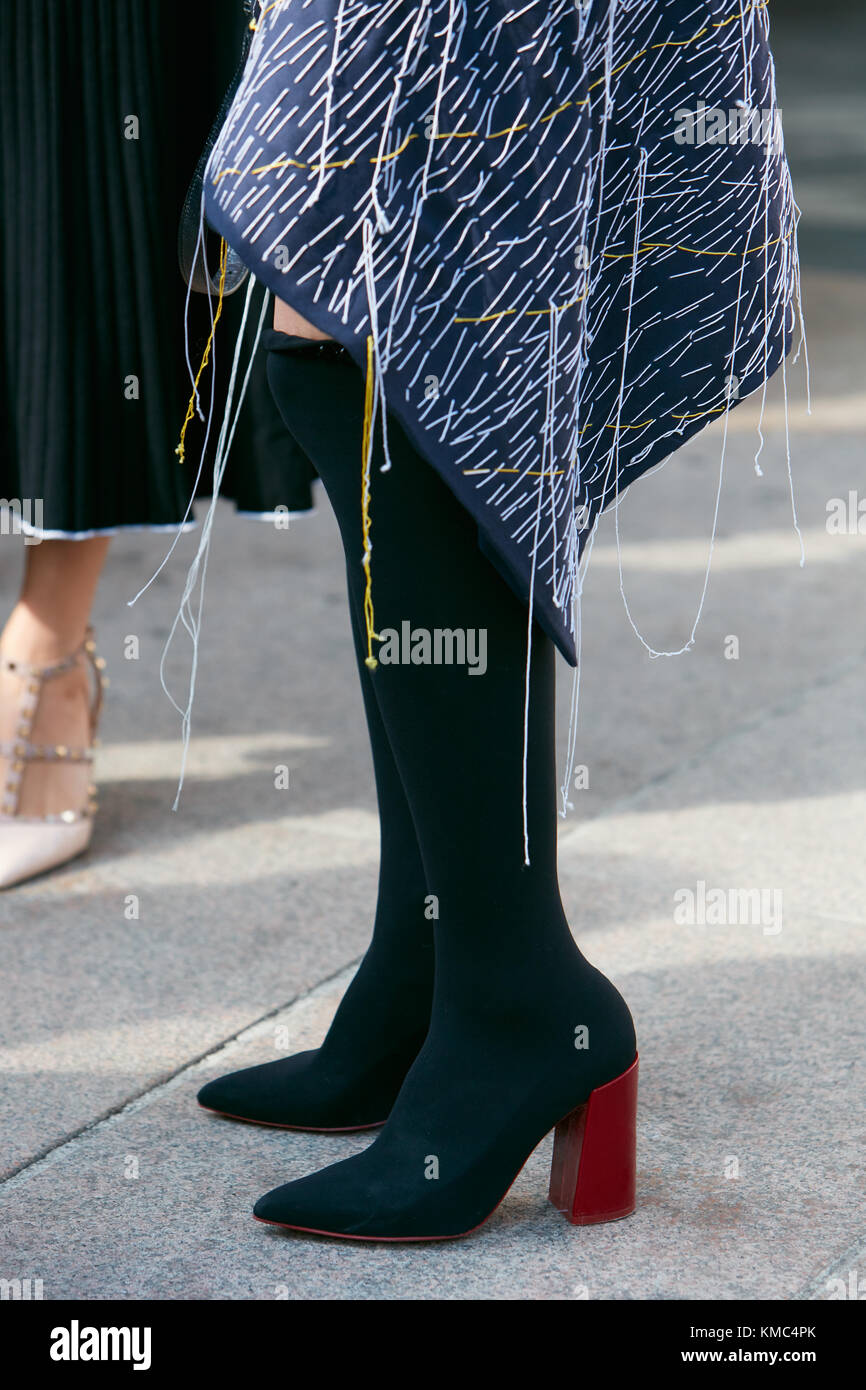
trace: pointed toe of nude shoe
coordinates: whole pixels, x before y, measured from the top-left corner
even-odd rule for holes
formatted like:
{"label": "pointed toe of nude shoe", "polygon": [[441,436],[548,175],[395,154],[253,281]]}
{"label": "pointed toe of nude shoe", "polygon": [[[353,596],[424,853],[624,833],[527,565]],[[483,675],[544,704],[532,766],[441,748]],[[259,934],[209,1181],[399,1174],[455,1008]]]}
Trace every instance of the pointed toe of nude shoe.
{"label": "pointed toe of nude shoe", "polygon": [[0,823],[0,890],[12,887],[65,864],[87,850],[92,834],[92,819],[84,818],[71,823],[31,821],[13,818]]}

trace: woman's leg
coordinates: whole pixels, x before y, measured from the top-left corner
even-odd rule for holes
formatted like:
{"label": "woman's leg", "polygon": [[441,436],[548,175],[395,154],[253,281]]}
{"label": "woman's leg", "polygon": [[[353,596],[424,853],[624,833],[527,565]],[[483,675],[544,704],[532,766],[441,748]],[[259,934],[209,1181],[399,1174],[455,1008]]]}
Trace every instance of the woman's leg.
{"label": "woman's leg", "polygon": [[319,1049],[236,1072],[209,1082],[199,1094],[199,1103],[222,1114],[279,1126],[318,1129],[345,1129],[371,1126],[384,1122],[428,1029],[433,985],[433,925],[425,916],[426,885],[415,829],[374,694],[362,661],[366,653],[362,607],[353,593],[350,613],[374,768],[380,824],[380,864],[376,913],[371,943]]}
{"label": "woman's leg", "polygon": [[[428,1029],[433,985],[433,924],[424,917],[426,886],[414,826],[373,693],[364,682],[363,696],[373,759],[380,824],[380,863],[376,913],[371,943],[340,1004],[321,1048],[221,1076],[203,1087],[197,1098],[204,1107],[235,1118],[290,1128],[333,1130],[372,1127],[385,1121]],[[352,628],[358,662],[363,681],[365,648],[361,615],[352,604]]]}
{"label": "woman's leg", "polygon": [[[32,666],[53,665],[73,652],[84,639],[99,578],[110,542],[106,536],[79,541],[45,540],[25,548],[25,569],[21,593],[0,637],[0,650],[6,659]],[[34,744],[89,745],[91,688],[83,665],[47,681],[42,690],[30,739]],[[82,780],[86,789],[87,771],[79,766],[32,762],[24,773],[17,813],[23,816],[43,816],[57,813],[84,800]],[[0,670],[0,742],[15,739],[22,682],[12,673]],[[0,775],[5,770],[0,758]]]}
{"label": "woman's leg", "polygon": [[[383,1237],[450,1235],[470,1229],[490,1212],[533,1147],[563,1115],[630,1066],[635,1056],[634,1030],[627,1008],[614,987],[581,955],[570,933],[559,895],[556,864],[555,651],[535,625],[530,685],[527,802],[531,865],[524,865],[522,795],[527,611],[478,548],[476,526],[432,468],[417,455],[392,418],[388,423],[392,470],[380,473],[381,451],[375,451],[371,479],[372,592],[377,632],[408,625],[422,635],[447,630],[486,641],[486,670],[474,676],[467,665],[383,664],[362,674],[375,694],[417,829],[428,892],[439,901],[435,925],[436,975],[430,1031],[380,1137],[363,1154],[271,1193],[255,1209],[265,1219],[322,1231]],[[355,601],[363,592],[360,446],[365,386],[354,364],[273,352],[269,377],[286,422],[320,473],[339,521]]]}
{"label": "woman's leg", "polygon": [[0,648],[31,664],[48,664],[62,658],[80,644],[86,631],[95,594],[110,542],[110,537],[95,537],[84,540],[46,540],[25,547],[25,571],[19,598],[0,636]]}

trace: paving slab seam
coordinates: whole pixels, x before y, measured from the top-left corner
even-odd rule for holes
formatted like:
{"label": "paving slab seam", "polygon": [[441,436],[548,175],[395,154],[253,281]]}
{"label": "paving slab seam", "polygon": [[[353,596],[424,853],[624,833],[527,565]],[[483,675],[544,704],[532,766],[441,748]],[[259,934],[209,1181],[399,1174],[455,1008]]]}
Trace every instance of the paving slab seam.
{"label": "paving slab seam", "polygon": [[[102,1126],[133,1112],[167,1090],[176,1087],[191,1072],[233,1045],[244,1041],[251,1032],[327,987],[359,962],[362,957],[355,957],[305,991],[279,1004],[252,1020],[208,1050],[186,1061],[175,1070],[98,1115],[54,1144],[48,1145],[0,1179],[0,1185],[5,1187],[24,1178],[32,1168],[48,1162],[65,1147]],[[814,681],[791,692],[784,698],[707,743],[684,760],[649,778],[637,788],[603,809],[593,820],[620,813],[641,800],[649,789],[662,785],[683,771],[697,766],[711,754],[746,734],[761,728],[775,719],[795,711],[814,692],[831,686],[857,669],[866,657],[866,651],[860,651],[855,657],[825,672]],[[576,838],[584,827],[578,826],[561,838],[565,844]],[[813,1283],[820,1283],[821,1273]]]}
{"label": "paving slab seam", "polygon": [[[792,1301],[816,1301],[827,1296],[829,1283],[841,1279],[844,1285],[849,1281],[849,1276],[853,1273],[861,1288],[866,1282],[866,1262],[862,1269],[862,1276],[854,1262],[858,1260],[866,1261],[866,1231],[834,1260],[827,1265],[796,1293],[792,1297]],[[858,1289],[854,1297],[861,1298],[865,1295],[860,1294]]]}
{"label": "paving slab seam", "polygon": [[[560,836],[560,844],[565,845],[577,839],[588,822],[619,814],[638,802],[650,788],[662,785],[684,771],[699,765],[710,754],[745,734],[756,730],[775,719],[796,710],[812,692],[832,685],[858,668],[866,657],[865,649],[848,661],[824,673],[814,681],[804,686],[708,743],[685,759],[654,775],[640,786],[612,803],[582,825],[575,826]],[[27,1173],[30,1168],[47,1160],[56,1152],[96,1128],[119,1116],[181,1078],[189,1071],[243,1038],[253,1029],[293,1007],[334,981],[352,966],[357,965],[362,957],[355,957],[299,995],[281,1003],[248,1023],[215,1046],[185,1062],[178,1069],[105,1111],[67,1135],[59,1142],[45,1147],[0,1178],[3,1186]]]}
{"label": "paving slab seam", "polygon": [[329,976],[318,981],[307,990],[280,1004],[248,1023],[213,1047],[187,1061],[174,1071],[103,1112],[67,1135],[59,1142],[47,1146],[0,1178],[0,1189],[14,1187],[35,1168],[48,1163],[67,1146],[128,1114],[136,1113],[152,1100],[177,1087],[187,1075],[236,1044],[242,1044],[258,1029],[270,1021],[300,1006],[318,993],[327,989],[359,964],[362,957],[356,957],[341,966]]}
{"label": "paving slab seam", "polygon": [[791,692],[782,700],[768,706],[700,747],[685,758],[652,775],[643,783],[584,819],[582,823],[560,834],[559,840],[561,845],[578,836],[585,825],[612,816],[619,815],[641,801],[646,791],[676,778],[680,773],[698,766],[711,754],[735,741],[744,735],[757,731],[779,718],[793,713],[801,707],[807,697],[817,691],[832,686],[854,672],[866,662],[866,649],[862,649],[855,657],[823,674],[814,681]]}

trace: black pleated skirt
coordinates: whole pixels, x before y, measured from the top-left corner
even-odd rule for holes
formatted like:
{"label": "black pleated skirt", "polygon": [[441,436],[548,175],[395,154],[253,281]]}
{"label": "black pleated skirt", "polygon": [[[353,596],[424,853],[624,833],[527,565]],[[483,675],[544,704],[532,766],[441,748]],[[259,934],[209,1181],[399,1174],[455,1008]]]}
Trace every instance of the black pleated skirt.
{"label": "black pleated skirt", "polygon": [[[238,58],[243,14],[238,0],[210,0],[202,7],[157,0],[17,0],[3,5],[0,44],[0,497],[41,503],[40,530],[78,536],[127,527],[177,527],[187,510],[203,431],[196,420],[189,429],[184,466],[174,453],[190,390],[184,358],[184,287],[177,264],[177,226],[185,190]],[[253,514],[310,509],[313,469],[283,427],[269,393],[259,353],[222,492]],[[221,399],[239,322],[243,290],[227,301],[216,339],[217,401]],[[194,295],[189,335],[191,356],[197,363],[210,329],[206,299]]]}

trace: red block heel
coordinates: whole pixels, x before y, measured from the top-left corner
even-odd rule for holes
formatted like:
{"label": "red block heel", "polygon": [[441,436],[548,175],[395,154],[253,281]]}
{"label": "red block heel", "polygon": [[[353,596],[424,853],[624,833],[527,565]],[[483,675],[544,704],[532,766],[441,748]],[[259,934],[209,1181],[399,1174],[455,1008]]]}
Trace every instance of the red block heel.
{"label": "red block heel", "polygon": [[548,1199],[572,1224],[583,1225],[613,1221],[630,1215],[635,1207],[636,1163],[636,1120],[638,1077],[638,1056],[630,1068],[612,1081],[592,1091],[588,1101],[574,1110],[556,1125]]}

